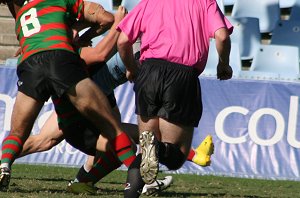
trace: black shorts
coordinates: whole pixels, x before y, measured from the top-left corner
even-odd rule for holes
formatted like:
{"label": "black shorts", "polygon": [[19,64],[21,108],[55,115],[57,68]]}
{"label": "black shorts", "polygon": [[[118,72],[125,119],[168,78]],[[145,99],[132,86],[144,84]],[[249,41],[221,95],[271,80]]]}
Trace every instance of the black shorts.
{"label": "black shorts", "polygon": [[51,95],[56,95],[60,97],[70,88],[75,85],[82,80],[88,77],[87,73],[79,56],[73,53],[69,52],[65,50],[51,50],[38,53],[33,55],[21,63],[17,68],[17,74],[19,79],[17,83],[19,91],[37,100],[47,101]]}
{"label": "black shorts", "polygon": [[107,95],[108,100],[112,109],[117,105],[117,103],[114,92],[110,93],[112,94]]}
{"label": "black shorts", "polygon": [[98,137],[99,139],[100,131],[95,128],[91,123],[84,119],[85,121],[76,122],[64,129],[63,130],[64,137],[66,141],[67,142],[75,148],[88,155],[90,155],[94,156],[96,152],[96,148]]}
{"label": "black shorts", "polygon": [[[80,120],[62,129],[64,136],[65,140],[71,145],[75,148],[85,153],[86,154],[94,156],[96,152],[96,146],[98,138],[99,138],[100,132],[92,123],[82,116],[80,116]],[[107,97],[112,108],[116,107],[116,99],[114,93],[109,94]]]}
{"label": "black shorts", "polygon": [[192,126],[197,127],[202,114],[202,104],[200,83],[196,69],[183,65],[169,62],[164,60],[156,59],[147,59],[142,64],[140,73],[135,82],[134,88],[136,99],[136,114],[145,117],[149,117],[149,118],[158,116],[170,122],[187,126]]}

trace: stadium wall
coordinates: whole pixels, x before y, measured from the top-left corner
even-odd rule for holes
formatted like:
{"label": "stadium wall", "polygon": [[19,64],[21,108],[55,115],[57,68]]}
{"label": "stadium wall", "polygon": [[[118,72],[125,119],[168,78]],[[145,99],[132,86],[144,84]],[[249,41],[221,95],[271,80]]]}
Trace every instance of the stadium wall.
{"label": "stadium wall", "polygon": [[[212,165],[208,167],[200,167],[190,162],[186,162],[182,168],[174,173],[188,173],[202,175],[206,174],[253,178],[274,179],[300,180],[300,151],[299,112],[299,104],[300,84],[295,82],[262,81],[235,79],[227,81],[220,81],[213,78],[201,78],[203,109],[203,115],[199,125],[194,131],[193,148],[197,146],[208,134],[212,134],[215,145],[215,152],[212,158]],[[15,163],[44,164],[78,167],[84,163],[86,156],[64,141],[47,152],[37,153],[18,159]],[[10,129],[10,118],[17,89],[16,84],[17,80],[15,68],[11,67],[0,67],[0,144]],[[122,117],[124,122],[136,123],[136,116],[134,112],[134,94],[132,90],[132,84],[126,83],[115,91]],[[53,110],[52,102],[48,101],[44,106],[35,124],[32,134],[37,134],[42,125]],[[163,165],[162,170],[166,170]]]}

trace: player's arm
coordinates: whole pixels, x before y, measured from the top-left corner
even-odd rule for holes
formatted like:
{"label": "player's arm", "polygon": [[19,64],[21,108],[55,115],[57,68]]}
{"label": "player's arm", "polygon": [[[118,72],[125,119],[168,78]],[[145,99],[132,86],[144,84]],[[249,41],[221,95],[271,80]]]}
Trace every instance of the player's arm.
{"label": "player's arm", "polygon": [[217,68],[217,78],[221,80],[226,80],[231,78],[232,76],[232,69],[229,64],[229,58],[231,47],[231,43],[228,30],[225,28],[220,28],[215,32],[216,48],[219,55],[219,60]]}
{"label": "player's arm", "polygon": [[81,39],[85,41],[89,41],[93,38],[104,33],[105,32],[111,27],[114,22],[114,15],[107,11],[99,4],[92,2],[84,1],[84,13],[80,20],[73,26],[73,30],[75,30],[78,32],[83,29],[87,27],[92,27],[87,31],[81,36]]}
{"label": "player's arm", "polygon": [[29,154],[46,151],[57,145],[59,143],[64,139],[63,133],[59,128],[57,120],[57,116],[54,110],[53,112],[47,120],[41,129],[39,134],[35,135],[30,135],[28,139],[26,140],[24,144],[21,152],[18,157],[21,157]]}
{"label": "player's arm", "polygon": [[126,67],[126,75],[127,79],[131,82],[133,82],[137,75],[138,71],[138,65],[134,57],[133,52],[132,44],[130,43],[127,35],[123,32],[121,32],[117,42],[117,45],[118,51],[123,62]]}
{"label": "player's arm", "polygon": [[112,55],[112,54],[116,53],[116,45],[120,32],[116,30],[116,28],[119,23],[125,16],[127,12],[125,8],[123,6],[119,6],[119,7],[114,16],[115,19],[113,24],[109,32],[94,48],[90,47],[86,47],[82,48],[80,55],[81,57],[88,65],[97,62],[103,62],[109,60],[109,59]]}

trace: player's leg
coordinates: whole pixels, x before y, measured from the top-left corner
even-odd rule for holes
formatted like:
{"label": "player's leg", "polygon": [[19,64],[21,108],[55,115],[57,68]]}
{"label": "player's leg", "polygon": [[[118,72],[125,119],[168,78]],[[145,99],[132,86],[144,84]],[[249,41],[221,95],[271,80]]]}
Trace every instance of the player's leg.
{"label": "player's leg", "polygon": [[96,157],[95,155],[94,161],[91,168],[86,166],[88,166],[87,162],[88,163],[91,162],[90,156],[84,166],[82,166],[76,176],[75,180],[70,182],[67,189],[70,192],[77,193],[94,194],[97,192],[97,188],[93,185],[111,172],[116,169],[122,164],[117,157],[107,151],[108,152],[97,152]]}
{"label": "player's leg", "polygon": [[[211,155],[212,155],[214,151],[214,147],[213,140],[211,135],[207,135],[205,139],[196,147],[198,148],[191,148],[187,158],[187,160],[192,162],[198,165],[203,167],[210,166],[211,164]],[[133,140],[136,144],[140,144],[139,143],[138,137],[139,139],[138,127],[136,124],[128,123],[122,123],[122,126],[127,133]]]}
{"label": "player's leg", "polygon": [[[107,149],[109,147],[107,139],[103,138],[103,136],[100,136],[97,142],[97,149],[103,151],[102,154],[97,155],[94,164],[91,163],[92,161],[90,156],[87,161],[79,170],[75,179],[68,184],[68,191],[75,193],[79,193],[94,194],[97,192],[97,188],[93,185],[104,177],[112,171],[119,167],[121,164],[113,153]],[[171,185],[172,181],[172,176],[167,177],[159,180],[157,180],[152,184],[144,186],[143,190],[143,194],[155,194],[165,189]],[[137,125],[129,124],[125,124],[132,130],[126,130],[131,132],[134,137],[134,139],[138,139]],[[135,182],[137,181],[134,172],[139,172],[139,168],[135,169],[138,171],[131,170],[133,166],[130,166],[129,171],[132,179],[131,180]],[[113,109],[115,113],[116,118],[120,120],[120,114],[116,105]],[[114,105],[113,100],[114,97],[108,97],[110,102]],[[130,192],[127,187],[126,193],[132,192],[133,190],[132,188]],[[128,197],[132,197],[130,193]]]}
{"label": "player's leg", "polygon": [[75,179],[69,182],[67,187],[67,191],[72,193],[79,194],[96,194],[98,189],[98,188],[93,185],[92,181],[84,182],[80,182],[81,178],[85,178],[89,177],[89,172],[92,168],[94,163],[94,156],[91,156],[89,154],[85,163],[79,170],[76,175]]}
{"label": "player's leg", "polygon": [[[97,188],[93,185],[100,180],[108,174],[117,168],[122,164],[118,158],[115,153],[110,147],[109,141],[105,138],[103,136],[93,137],[93,142],[91,142],[90,137],[88,141],[85,140],[88,136],[84,135],[84,138],[75,138],[80,140],[80,142],[86,142],[90,143],[83,148],[85,149],[89,149],[92,145],[98,149],[95,156],[94,161],[91,166],[92,159],[90,156],[84,166],[82,166],[76,176],[75,180],[70,182],[67,188],[69,192],[78,193],[96,194]],[[87,129],[79,134],[89,134],[90,134],[89,130]],[[78,135],[78,130],[77,133]]]}
{"label": "player's leg", "polygon": [[107,138],[108,138],[113,149],[119,157],[125,152],[129,155],[124,159],[120,158],[125,165],[129,166],[133,160],[135,156],[134,152],[131,149],[131,145],[132,143],[127,135],[123,131],[120,124],[114,117],[108,101],[106,97],[90,79],[84,79],[78,83],[75,87],[68,92],[69,97],[71,101],[78,110],[83,115],[94,124],[99,131]]}
{"label": "player's leg", "polygon": [[[68,184],[67,191],[78,194],[96,194],[98,189],[94,184],[121,165],[121,161],[114,161],[119,159],[116,158],[112,159],[108,158],[106,155],[100,156],[105,153],[99,153],[95,158],[96,161],[93,162],[94,156],[88,156],[86,163],[80,168],[75,179]],[[172,183],[173,179],[172,176],[166,176],[165,178],[156,180],[155,182],[149,185],[145,185],[143,189],[140,193],[147,195],[155,195],[169,187]],[[137,180],[135,177],[130,180],[137,182]],[[136,172],[139,172],[139,168],[136,168]],[[129,192],[127,188],[125,194]],[[134,176],[133,174],[129,174],[127,175]],[[130,195],[126,197],[134,197]],[[106,172],[106,175],[102,175],[105,174]]]}
{"label": "player's leg", "polygon": [[[141,194],[149,196],[153,196],[157,195],[162,191],[170,187],[173,182],[173,177],[171,176],[167,176],[165,177],[160,179],[156,179],[153,183],[149,184],[145,184],[142,190]],[[122,123],[122,125],[126,130],[128,135],[133,139],[136,144],[139,144],[139,132],[138,127],[136,124],[126,123]],[[127,174],[130,175],[134,178],[133,179],[127,178],[128,183],[132,183],[131,180],[135,180],[135,177],[139,177],[139,175],[136,176],[137,172],[139,172],[139,166],[136,170],[136,172],[134,171],[133,170],[131,174]],[[125,190],[128,196],[126,197],[131,197],[132,194],[131,193],[135,194],[133,189],[129,190]],[[137,186],[142,185],[143,182],[140,181],[140,184],[137,184],[136,187],[140,191],[139,187]],[[201,152],[200,158],[201,157],[203,156]],[[190,153],[194,150],[192,149],[191,149]],[[136,182],[138,183],[137,179]]]}
{"label": "player's leg", "polygon": [[32,129],[34,122],[40,111],[42,107],[44,102],[40,102],[18,91],[15,103],[13,109],[11,120],[11,130],[7,137],[3,140],[2,145],[1,169],[0,180],[0,190],[7,190],[10,180],[10,176],[11,166],[14,161],[22,150],[23,143],[25,142],[29,135]]}
{"label": "player's leg", "polygon": [[9,184],[9,172],[12,164],[18,155],[21,151],[24,143],[30,134],[34,123],[45,101],[49,99],[50,94],[48,90],[45,85],[44,67],[48,65],[48,61],[47,57],[44,57],[44,53],[39,53],[28,58],[20,64],[18,66],[17,71],[18,79],[18,91],[12,114],[11,121],[11,131],[7,137],[4,140],[2,144],[1,170],[0,181],[0,187],[6,189]]}
{"label": "player's leg", "polygon": [[[123,64],[119,60],[116,54],[109,62],[108,60],[107,66],[103,66],[97,73],[92,76],[93,81],[101,88],[108,97],[109,101],[111,107],[113,107],[113,112],[116,119],[121,123],[121,116],[119,110],[116,105],[116,101],[113,92],[114,88],[120,84],[122,84],[127,81],[125,74],[125,68]],[[111,171],[113,171],[102,167],[106,167],[105,160],[98,159],[94,165],[91,171],[87,173],[84,169],[85,166],[82,167],[77,175],[77,180],[80,182],[92,181],[94,184]],[[105,158],[109,159],[113,159],[113,156],[111,152],[107,152],[107,147],[108,140],[101,136],[98,138],[97,149],[98,150],[106,151],[106,153],[103,153]],[[122,124],[122,126],[129,135],[130,137],[132,136],[137,142],[138,137],[138,133],[137,126],[127,123]],[[90,193],[92,188],[83,188],[84,183],[78,184],[74,182],[69,185],[68,189],[74,192],[82,192],[82,190],[87,193],[87,189]],[[114,160],[115,162],[109,161],[113,168],[116,163],[115,169],[120,166],[119,160]]]}
{"label": "player's leg", "polygon": [[[191,148],[187,158],[187,160],[192,162],[200,166],[205,167],[210,165],[211,163],[211,157],[209,157],[213,154],[214,148],[213,140],[211,135],[208,135],[198,146],[196,149]],[[137,144],[139,143],[138,137],[139,139],[138,127],[136,124],[128,123],[122,123],[122,127],[133,141]],[[120,116],[119,109],[115,107],[114,110],[116,118]],[[97,150],[103,150],[102,146]],[[98,144],[96,145],[100,145],[102,144]]]}
{"label": "player's leg", "polygon": [[[75,180],[69,183],[68,187],[68,191],[75,193],[85,193],[92,194],[96,193],[96,189],[93,184],[94,184],[100,180],[108,174],[119,167],[121,164],[114,152],[111,149],[109,143],[107,139],[100,135],[97,142],[97,150],[103,152],[97,152],[93,166],[89,170],[87,164],[80,168]],[[113,93],[108,96],[110,104],[113,108],[114,115],[119,122],[121,118],[118,107],[116,105],[116,101]],[[127,124],[127,128],[133,130],[129,133],[134,134],[136,140],[138,135],[133,133],[137,133],[137,126],[133,125]],[[92,160],[88,160],[89,162]],[[136,148],[133,149],[136,150]]]}
{"label": "player's leg", "polygon": [[58,144],[64,139],[62,131],[59,129],[57,120],[57,116],[55,112],[53,112],[49,117],[37,135],[30,135],[28,139],[25,142],[22,150],[18,157],[22,157],[29,154],[46,151],[50,149]]}
{"label": "player's leg", "polygon": [[190,148],[193,135],[193,127],[191,127],[180,125],[176,125],[165,120],[160,118],[152,119],[147,118],[139,116],[139,128],[142,132],[140,138],[140,143],[142,148],[142,152],[143,156],[140,169],[143,180],[147,183],[152,183],[156,178],[158,171],[158,164],[159,162],[165,165],[168,169],[172,170],[176,170],[180,168],[185,161],[190,151]]}
{"label": "player's leg", "polygon": [[[85,184],[77,184],[80,183],[84,183],[88,184],[89,183],[93,184],[97,182],[112,171],[117,168],[121,165],[121,163],[111,148],[110,144],[107,138],[103,137],[102,135],[94,136],[89,135],[93,131],[88,128],[80,132],[76,130],[76,133],[71,129],[69,127],[68,131],[70,131],[73,136],[69,137],[67,130],[63,130],[67,141],[72,145],[87,144],[84,146],[78,146],[75,148],[82,148],[83,153],[88,149],[93,145],[95,145],[91,147],[96,147],[98,152],[96,154],[95,160],[92,167],[88,167],[89,162],[91,162],[90,157],[89,157],[87,162],[79,171],[74,181],[69,184],[68,189],[70,191],[77,193],[84,191],[88,193],[92,191],[83,185]],[[108,100],[109,98],[110,105],[114,107],[113,109],[114,115],[119,122],[121,118],[120,113],[116,105],[116,100],[113,93],[108,95]],[[91,139],[95,139],[92,141],[91,143]],[[72,137],[77,137],[75,139]],[[77,136],[82,135],[84,136]],[[88,144],[85,143],[88,142]],[[136,150],[136,148],[133,149]]]}
{"label": "player's leg", "polygon": [[[113,111],[114,115],[121,123],[121,125],[124,130],[127,134],[132,140],[135,144],[138,144],[139,142],[139,134],[138,125],[136,124],[121,122],[121,114],[118,107],[115,102],[114,108],[113,106]],[[133,149],[136,150],[136,146],[134,146]]]}
{"label": "player's leg", "polygon": [[127,198],[138,197],[142,194],[147,195],[156,195],[167,188],[171,185],[173,180],[172,176],[166,176],[165,178],[161,179],[155,179],[153,183],[145,184],[141,176],[140,169],[140,165],[142,161],[142,155],[138,154],[136,158],[129,168],[126,181],[126,185],[124,191],[124,197]]}
{"label": "player's leg", "polygon": [[[79,64],[79,57],[71,53],[62,50],[61,52],[55,54],[54,61],[55,59],[55,64],[51,65],[53,72],[51,78],[53,83],[53,87],[59,97],[66,93],[72,103],[83,116],[87,118],[106,138],[108,138],[113,150],[115,151],[118,156],[126,166],[129,166],[134,159],[135,155],[131,148],[132,143],[127,135],[123,131],[121,128],[121,124],[114,118],[112,111],[107,98],[92,80],[88,78],[82,65]],[[127,158],[120,158],[120,157],[125,151]]]}
{"label": "player's leg", "polygon": [[[150,93],[148,88],[156,88],[158,84],[159,84],[157,80],[149,86],[145,88],[147,79],[149,78],[149,74],[153,74],[154,73],[149,73],[148,68],[143,65],[137,78],[134,86],[136,106],[136,112],[139,116],[141,112],[147,114],[148,110],[147,107],[149,102],[141,99],[156,97],[156,94],[147,94]],[[124,195],[126,197],[137,197],[142,193],[142,189],[145,184],[141,176],[141,164],[145,157],[144,156],[142,160],[142,156],[143,155],[139,154],[134,161],[131,166],[128,172],[125,190]],[[154,154],[156,159],[149,158],[149,163],[153,159],[155,164],[154,171],[152,167],[152,162],[147,165],[147,172],[149,171],[155,174],[152,181],[147,183],[149,184],[155,181],[156,176],[158,171],[158,163],[156,155],[155,148],[154,147],[153,151],[151,145],[149,145],[149,149],[147,149],[147,153],[151,155]],[[152,116],[153,120],[151,120],[154,126],[158,129],[158,120],[157,116]],[[145,144],[140,142],[141,151],[145,149]],[[151,89],[151,93],[154,93]],[[157,78],[152,78],[155,79]]]}
{"label": "player's leg", "polygon": [[[101,146],[101,150],[101,151],[97,150],[94,160],[94,162],[90,170],[88,170],[88,174],[85,174],[81,175],[77,174],[77,178],[76,179],[80,182],[85,182],[83,183],[91,182],[94,184],[96,183],[111,172],[121,166],[121,162],[118,158],[114,152],[110,147],[106,138],[103,138],[103,136],[99,136],[97,143],[97,145],[105,145]],[[96,147],[100,148],[99,146]],[[87,168],[86,164],[85,167]]]}
{"label": "player's leg", "polygon": [[159,122],[160,129],[161,135],[161,140],[157,143],[159,143],[159,162],[165,165],[171,170],[176,170],[180,168],[182,166],[186,159],[190,151],[194,128],[190,126],[186,126],[172,123],[167,121],[164,119],[160,119]]}
{"label": "player's leg", "polygon": [[[136,80],[135,89],[137,105],[137,113],[140,114],[139,119],[139,129],[142,133],[140,139],[140,144],[142,148],[142,152],[143,156],[141,166],[141,173],[145,182],[150,184],[155,179],[158,168],[158,160],[170,169],[175,170],[181,167],[189,153],[192,139],[194,126],[197,126],[202,113],[201,92],[198,78],[195,70],[191,67],[160,60],[149,60],[144,62],[139,76]],[[158,149],[158,157],[156,154]],[[147,93],[153,93],[152,95]]]}
{"label": "player's leg", "polygon": [[[90,156],[84,166],[80,169],[73,183],[77,182],[81,182],[86,183],[91,182],[94,184],[100,180],[112,171],[120,166],[121,164],[117,157],[112,150],[107,139],[101,135],[100,135],[97,141],[97,146],[96,144],[97,151],[94,163],[90,167],[90,161],[91,163]],[[119,120],[121,119],[120,113],[117,106],[116,105],[116,101],[114,95],[115,94],[110,94],[108,97],[111,106],[114,106],[113,110],[115,118]],[[136,130],[129,133],[132,133],[130,134],[137,133],[137,127],[132,127],[131,124],[129,128]],[[136,147],[133,147],[134,151],[136,150]],[[75,189],[75,187],[74,186],[74,191],[79,191]]]}
{"label": "player's leg", "polygon": [[[82,167],[80,169],[74,181],[71,181],[68,186],[68,191],[75,193],[86,193],[90,194],[96,193],[96,189],[93,185],[102,178],[117,168],[121,165],[121,163],[115,153],[110,147],[109,141],[104,137],[99,138],[99,134],[95,128],[91,126],[83,124],[87,122],[85,119],[79,124],[75,124],[75,127],[69,127],[63,130],[66,141],[83,152],[90,155],[95,155],[94,161],[91,168],[91,157],[89,157],[87,163]],[[97,153],[96,148],[102,151]]]}
{"label": "player's leg", "polygon": [[[89,171],[93,168],[94,160],[95,162],[95,157],[90,155],[88,155],[87,159],[84,164],[79,170],[77,173],[77,174],[74,180],[72,181],[77,182],[83,182],[84,180],[84,178],[88,178],[89,176]],[[91,182],[93,181],[89,181],[87,182]]]}

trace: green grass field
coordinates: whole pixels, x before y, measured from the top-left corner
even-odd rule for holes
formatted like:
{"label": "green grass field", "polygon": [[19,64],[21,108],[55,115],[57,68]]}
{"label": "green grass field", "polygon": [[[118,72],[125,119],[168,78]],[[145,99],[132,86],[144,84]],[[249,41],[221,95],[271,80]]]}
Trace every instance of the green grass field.
{"label": "green grass field", "polygon": [[[100,189],[98,196],[76,195],[66,192],[66,186],[68,182],[73,179],[78,169],[74,168],[69,168],[49,166],[25,165],[17,164],[13,166],[13,174],[11,180],[9,192],[0,192],[0,198],[7,198],[5,197],[13,198],[28,197],[32,198],[39,197],[43,198],[50,197],[55,198],[100,197],[114,198],[117,197],[123,197],[123,190],[126,177],[126,171],[115,171],[101,181],[97,185]],[[288,197],[293,198],[300,197],[300,182],[288,181],[259,180],[255,179],[245,179],[225,177],[188,175],[182,174],[173,174],[174,182],[171,187],[161,193],[160,197],[234,197],[246,197],[250,198],[269,197]],[[166,174],[159,173],[159,178]]]}

